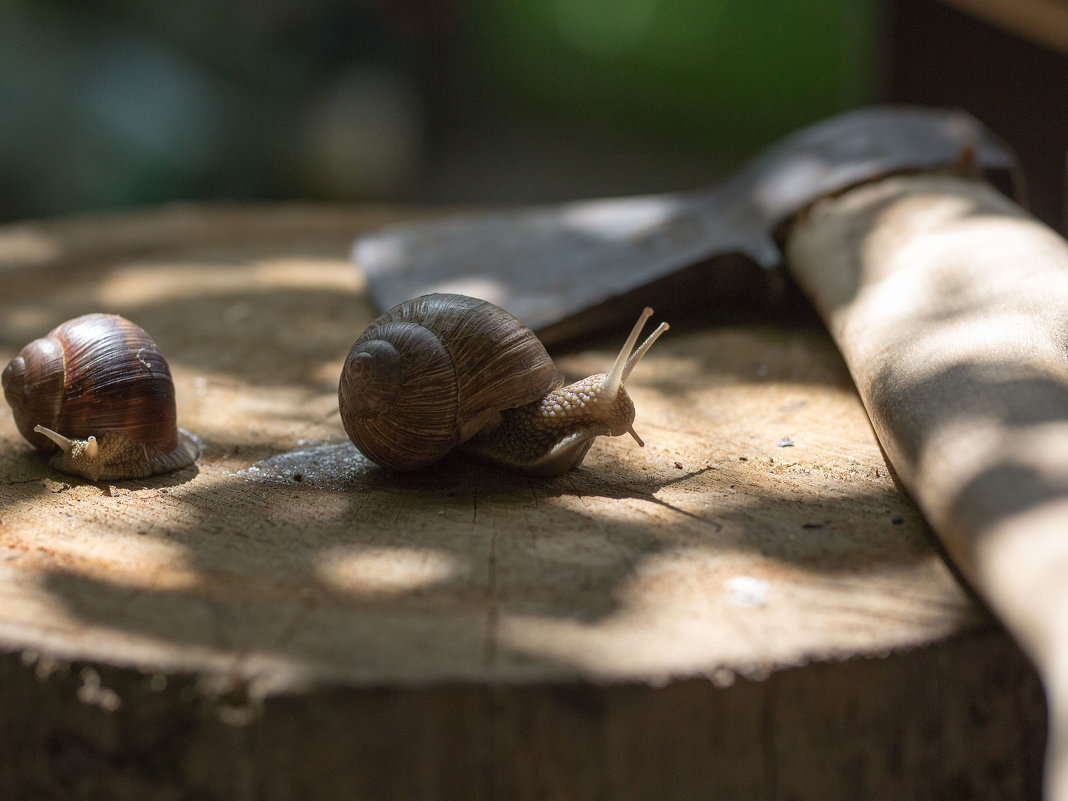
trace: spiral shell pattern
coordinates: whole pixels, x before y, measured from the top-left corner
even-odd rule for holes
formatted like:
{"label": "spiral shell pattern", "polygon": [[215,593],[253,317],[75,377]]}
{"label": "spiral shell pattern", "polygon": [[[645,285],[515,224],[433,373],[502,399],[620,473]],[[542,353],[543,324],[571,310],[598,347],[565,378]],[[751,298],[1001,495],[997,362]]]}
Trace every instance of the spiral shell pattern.
{"label": "spiral shell pattern", "polygon": [[33,430],[37,424],[55,430],[74,440],[119,431],[131,440],[168,453],[178,445],[174,389],[169,367],[152,339],[143,329],[118,315],[90,314],[69,320],[23,348],[2,373],[2,384],[20,433],[38,449],[47,453],[56,450],[56,444]]}
{"label": "spiral shell pattern", "polygon": [[459,295],[431,294],[399,304],[374,321],[353,345],[343,368],[339,389],[339,404],[346,433],[366,456],[379,464],[396,469],[416,469],[436,461],[498,417],[500,411],[533,402],[562,384],[562,377],[536,336],[512,315],[486,301]]}

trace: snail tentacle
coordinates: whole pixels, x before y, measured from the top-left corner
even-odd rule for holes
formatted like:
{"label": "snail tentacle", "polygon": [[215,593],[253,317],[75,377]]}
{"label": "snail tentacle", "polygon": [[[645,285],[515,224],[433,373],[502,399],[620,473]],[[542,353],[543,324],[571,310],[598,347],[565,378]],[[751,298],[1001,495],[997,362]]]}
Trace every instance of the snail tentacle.
{"label": "snail tentacle", "polygon": [[633,348],[645,323],[652,314],[652,309],[645,308],[606,375],[597,374],[560,388],[531,404],[502,412],[500,424],[472,441],[470,450],[480,457],[502,464],[510,463],[519,470],[542,475],[562,474],[580,464],[596,437],[630,434],[640,447],[645,444],[632,427],[636,409],[623,383],[640,359],[669,327],[667,323],[661,323],[638,348]]}

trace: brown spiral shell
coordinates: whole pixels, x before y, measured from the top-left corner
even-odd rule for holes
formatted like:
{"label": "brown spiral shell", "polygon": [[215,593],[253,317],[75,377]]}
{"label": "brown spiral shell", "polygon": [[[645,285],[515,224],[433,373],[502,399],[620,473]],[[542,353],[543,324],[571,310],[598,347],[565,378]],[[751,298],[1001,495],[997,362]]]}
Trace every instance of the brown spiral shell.
{"label": "brown spiral shell", "polygon": [[[192,450],[177,429],[174,387],[169,367],[151,337],[137,325],[115,314],[87,314],[60,324],[47,335],[26,345],[2,372],[2,385],[20,433],[39,450],[48,454],[59,449],[53,441],[34,430],[35,426],[45,427],[73,440],[86,440],[113,432],[140,446],[146,460],[157,465],[135,470],[144,475],[190,464],[185,452]],[[104,470],[103,476],[121,477]]]}
{"label": "brown spiral shell", "polygon": [[356,446],[371,460],[393,469],[415,469],[430,464],[476,434],[485,424],[496,419],[500,411],[533,402],[563,383],[562,376],[535,335],[514,316],[486,301],[459,295],[431,294],[398,304],[374,321],[355,342],[345,362],[339,386],[339,405],[345,430]]}

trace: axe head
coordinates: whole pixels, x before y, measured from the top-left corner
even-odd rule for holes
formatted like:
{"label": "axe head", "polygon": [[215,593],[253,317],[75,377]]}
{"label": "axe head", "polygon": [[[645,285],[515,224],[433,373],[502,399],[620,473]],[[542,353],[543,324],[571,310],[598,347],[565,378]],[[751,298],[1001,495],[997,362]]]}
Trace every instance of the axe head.
{"label": "axe head", "polygon": [[663,311],[774,302],[786,285],[779,239],[793,218],[817,200],[895,173],[953,170],[982,176],[1006,193],[1019,195],[1018,172],[1010,150],[978,121],[961,111],[875,106],[839,115],[786,137],[711,189],[685,193],[583,201],[445,218],[388,228],[356,241],[354,259],[365,272],[372,299],[381,310],[428,292],[456,292],[483,298],[505,308],[550,342],[596,329],[644,305],[659,305]]}

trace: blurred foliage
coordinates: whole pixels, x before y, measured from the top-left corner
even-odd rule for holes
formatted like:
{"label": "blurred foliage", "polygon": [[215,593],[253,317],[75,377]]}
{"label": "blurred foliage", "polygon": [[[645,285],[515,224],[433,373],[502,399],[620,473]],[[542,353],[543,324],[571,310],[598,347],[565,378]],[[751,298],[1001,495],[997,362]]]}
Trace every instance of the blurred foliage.
{"label": "blurred foliage", "polygon": [[373,29],[373,11],[351,2],[308,4],[282,0],[218,3],[195,0],[176,4],[123,1],[4,0],[0,36],[0,106],[8,111],[0,119],[0,163],[7,177],[0,213],[8,217],[158,201],[178,197],[274,197],[301,193],[299,154],[305,152],[302,122],[315,106],[317,90],[353,60],[365,60],[386,42],[359,33]]}
{"label": "blurred foliage", "polygon": [[875,4],[856,0],[481,0],[477,20],[483,67],[502,93],[521,92],[546,104],[547,108],[580,108],[610,115],[619,121],[685,131],[733,147],[741,147],[870,99],[873,87]]}
{"label": "blurred foliage", "polygon": [[[184,0],[0,0],[0,171],[0,220],[182,199],[426,199],[450,199],[448,185],[429,191],[431,176],[449,173],[435,162],[466,149],[465,170],[491,142],[479,141],[480,119],[535,115],[543,132],[567,146],[568,132],[596,122],[599,137],[634,127],[679,136],[700,148],[749,149],[786,130],[869,98],[872,70],[873,0],[416,0]],[[552,170],[552,164],[524,164],[517,152],[515,168]]]}

